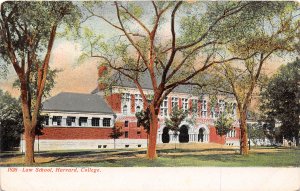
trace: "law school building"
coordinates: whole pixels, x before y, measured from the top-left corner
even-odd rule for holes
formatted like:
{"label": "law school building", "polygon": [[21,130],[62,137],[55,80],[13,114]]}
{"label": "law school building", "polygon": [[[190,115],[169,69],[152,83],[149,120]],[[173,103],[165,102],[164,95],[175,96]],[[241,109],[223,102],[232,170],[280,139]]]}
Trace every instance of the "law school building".
{"label": "law school building", "polygon": [[[43,135],[36,137],[35,149],[40,151],[51,150],[94,149],[109,149],[114,148],[114,140],[109,137],[116,122],[124,134],[116,141],[116,148],[143,148],[147,147],[147,134],[143,127],[138,125],[135,113],[142,110],[144,106],[142,98],[138,90],[133,83],[129,81],[125,76],[112,77],[112,84],[101,84],[94,90],[90,93],[84,94],[80,93],[64,92],[50,98],[43,103],[42,114],[47,115],[43,131]],[[214,107],[210,106],[209,95],[204,95],[200,96],[191,94],[193,87],[179,86],[165,98],[160,108],[159,119],[159,128],[157,134],[157,144],[167,144],[176,142],[184,144],[187,143],[196,143],[201,144],[212,143],[216,143],[235,146],[239,146],[239,141],[240,131],[237,120],[232,129],[226,136],[221,137],[216,134],[214,123],[220,113],[224,112],[226,107],[230,105],[232,109],[232,116],[237,119],[236,113],[236,104],[233,98],[223,96],[219,96],[217,103]],[[178,107],[189,111],[188,119],[180,125],[179,135],[175,136],[173,132],[165,127],[164,121],[170,114],[173,107]],[[142,80],[142,86],[146,94],[153,94],[149,78],[145,75]],[[106,69],[105,67],[100,67],[98,73],[100,77]],[[21,149],[24,149],[24,141],[21,139]],[[188,122],[193,118],[193,123]]]}

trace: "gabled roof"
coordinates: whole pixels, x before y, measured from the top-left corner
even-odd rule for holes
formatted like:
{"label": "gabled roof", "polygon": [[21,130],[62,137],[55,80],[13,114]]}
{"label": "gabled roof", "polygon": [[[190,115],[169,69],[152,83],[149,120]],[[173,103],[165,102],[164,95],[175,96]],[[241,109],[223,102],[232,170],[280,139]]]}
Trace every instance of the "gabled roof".
{"label": "gabled roof", "polygon": [[[136,88],[136,86],[131,79],[119,73],[116,73],[111,76],[111,82],[110,86],[116,86],[128,88]],[[145,72],[140,74],[139,81],[141,85],[142,88],[145,89],[153,90],[152,84],[150,76],[148,72]],[[192,92],[193,87],[190,85],[180,85],[174,89],[173,92],[182,93],[187,93],[191,94]],[[96,88],[90,93],[95,94],[100,91]],[[157,78],[157,81],[158,83],[162,80]]]}
{"label": "gabled roof", "polygon": [[63,92],[47,100],[43,103],[43,111],[55,111],[76,112],[96,113],[115,114],[112,110],[103,99],[100,95],[94,94],[89,94],[73,93]]}

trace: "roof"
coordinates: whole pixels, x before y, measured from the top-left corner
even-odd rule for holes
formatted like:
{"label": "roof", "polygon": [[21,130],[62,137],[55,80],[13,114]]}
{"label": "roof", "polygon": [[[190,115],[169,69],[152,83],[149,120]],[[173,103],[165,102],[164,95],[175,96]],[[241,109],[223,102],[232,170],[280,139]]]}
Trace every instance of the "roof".
{"label": "roof", "polygon": [[97,113],[114,114],[114,113],[101,96],[96,94],[89,94],[75,93],[63,92],[47,100],[43,103],[43,110],[46,111],[57,111],[76,112]]}
{"label": "roof", "polygon": [[[109,85],[113,86],[117,86],[129,88],[136,88],[136,86],[131,79],[119,73],[114,73],[111,78],[111,82],[113,82]],[[140,75],[139,80],[140,84],[143,89],[146,89],[153,90],[152,84],[150,76],[148,72],[143,72],[145,73],[140,73],[143,75]],[[173,91],[173,92],[182,93],[191,93],[193,88],[191,85],[178,85]],[[96,88],[90,93],[94,94],[100,91]],[[158,83],[159,83],[161,79],[157,79]]]}

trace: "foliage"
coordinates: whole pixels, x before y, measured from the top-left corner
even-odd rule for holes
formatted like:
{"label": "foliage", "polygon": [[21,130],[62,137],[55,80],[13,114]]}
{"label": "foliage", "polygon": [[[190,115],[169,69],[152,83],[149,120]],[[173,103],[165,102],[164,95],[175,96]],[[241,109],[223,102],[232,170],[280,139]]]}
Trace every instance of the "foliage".
{"label": "foliage", "polygon": [[80,15],[79,10],[72,2],[42,1],[31,2],[27,1],[19,2],[7,1],[1,4],[0,27],[0,61],[5,63],[0,66],[5,69],[6,65],[12,65],[18,77],[20,88],[25,138],[26,144],[25,163],[30,164],[34,163],[34,143],[36,127],[38,123],[39,113],[41,106],[41,101],[44,95],[44,90],[50,91],[52,82],[46,86],[48,72],[51,76],[55,76],[55,71],[49,72],[49,64],[53,46],[59,27],[68,26],[70,27],[78,24],[78,19]]}
{"label": "foliage", "polygon": [[[102,38],[97,38],[98,34],[90,35],[99,42],[88,42],[84,51],[90,53],[92,57],[99,58],[101,63],[125,76],[133,82],[139,90],[147,109],[149,107],[151,116],[150,121],[149,158],[154,159],[155,155],[158,115],[161,103],[175,88],[181,85],[202,85],[206,82],[200,77],[200,82],[194,81],[213,65],[226,63],[235,60],[246,60],[254,54],[256,55],[258,49],[264,51],[271,47],[281,48],[281,44],[293,42],[293,33],[286,33],[286,31],[298,32],[296,23],[277,31],[276,42],[268,43],[259,38],[266,36],[273,38],[273,34],[269,35],[264,29],[270,27],[262,24],[275,14],[287,13],[290,17],[294,3],[260,2],[235,1],[231,2],[207,2],[199,1],[190,3],[178,1],[180,2],[147,2],[143,3],[133,2],[117,2],[85,7],[90,17],[95,17],[107,23],[114,30],[114,34],[110,34]],[[151,82],[154,95],[152,101],[148,103],[142,85],[143,81],[141,76],[148,75]],[[116,14],[106,15],[101,13],[112,5]],[[287,20],[283,19],[282,22],[290,21],[288,16]],[[245,102],[249,102],[248,95]]]}
{"label": "foliage", "polygon": [[216,129],[216,133],[220,136],[224,136],[225,135],[232,129],[232,125],[234,121],[226,112],[223,112],[219,117],[214,123]]}
{"label": "foliage", "polygon": [[137,126],[143,126],[146,131],[146,132],[149,136],[150,128],[150,112],[148,107],[147,109],[143,111],[143,110],[139,112],[135,112],[137,113],[135,114],[137,118]]}
{"label": "foliage", "polygon": [[[246,122],[247,118],[246,113],[251,102],[254,93],[258,92],[257,85],[260,85],[266,78],[262,71],[263,71],[263,67],[269,59],[277,55],[284,53],[294,52],[299,41],[299,17],[296,13],[299,6],[293,2],[266,2],[267,7],[262,7],[256,10],[254,9],[243,16],[246,22],[239,23],[234,19],[226,24],[235,23],[239,25],[247,24],[248,26],[244,28],[237,28],[236,38],[231,39],[227,44],[227,48],[228,53],[241,57],[248,58],[237,61],[224,62],[222,65],[217,65],[213,66],[213,72],[216,75],[211,78],[217,82],[221,82],[220,84],[212,88],[220,90],[220,92],[233,94],[237,103],[240,120],[241,136],[241,150],[242,154],[248,154],[247,141],[247,127]],[[251,15],[257,18],[254,21],[247,19]],[[254,7],[260,5],[256,4]]]}
{"label": "foliage", "polygon": [[[281,122],[280,130],[281,134],[287,139],[292,141],[294,138],[298,139],[299,137],[300,123],[299,125],[300,107],[300,102],[299,104],[300,96],[300,72],[300,61],[298,58],[297,60],[284,66],[279,69],[278,73],[273,76],[270,80],[266,88],[261,92],[262,100],[261,109],[265,115],[265,119],[271,121],[271,120]],[[296,142],[298,146],[298,141],[296,141]]]}
{"label": "foliage", "polygon": [[182,110],[184,109],[180,109],[177,107],[173,107],[172,112],[169,118],[165,118],[165,128],[167,128],[174,132],[174,135],[177,136],[180,129],[180,124],[185,120],[188,115],[188,111]]}
{"label": "foliage", "polygon": [[[9,93],[5,92],[3,92],[0,88],[0,141],[0,149],[1,151],[6,150],[11,150],[16,147],[19,147],[20,139],[22,133],[24,132],[23,126],[22,109],[21,111],[20,101],[12,97]],[[43,135],[42,131],[44,126],[45,116],[39,115],[37,125],[35,129],[35,134],[38,135]]]}
{"label": "foliage", "polygon": [[124,131],[123,133],[121,129],[117,124],[116,122],[112,129],[112,131],[109,135],[109,137],[113,139],[117,139],[123,135],[124,133]]}
{"label": "foliage", "polygon": [[258,123],[254,124],[248,124],[249,139],[255,144],[253,145],[258,145],[258,143],[260,140],[264,140],[266,138],[264,126],[261,124]]}
{"label": "foliage", "polygon": [[19,146],[20,138],[22,131],[23,131],[22,126],[23,126],[22,121],[22,115],[21,108],[19,102],[8,93],[1,90],[0,91],[0,144],[0,151],[9,150]]}

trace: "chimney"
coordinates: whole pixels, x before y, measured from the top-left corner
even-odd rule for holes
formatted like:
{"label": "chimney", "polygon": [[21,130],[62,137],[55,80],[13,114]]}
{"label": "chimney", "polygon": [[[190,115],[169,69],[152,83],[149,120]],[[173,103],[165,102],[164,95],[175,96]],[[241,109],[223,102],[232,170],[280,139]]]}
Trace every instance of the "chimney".
{"label": "chimney", "polygon": [[[107,67],[103,65],[102,65],[98,67],[98,77],[101,78],[105,77],[107,71]],[[99,92],[100,91],[105,89],[107,84],[103,83],[104,82],[99,82],[98,85]]]}

